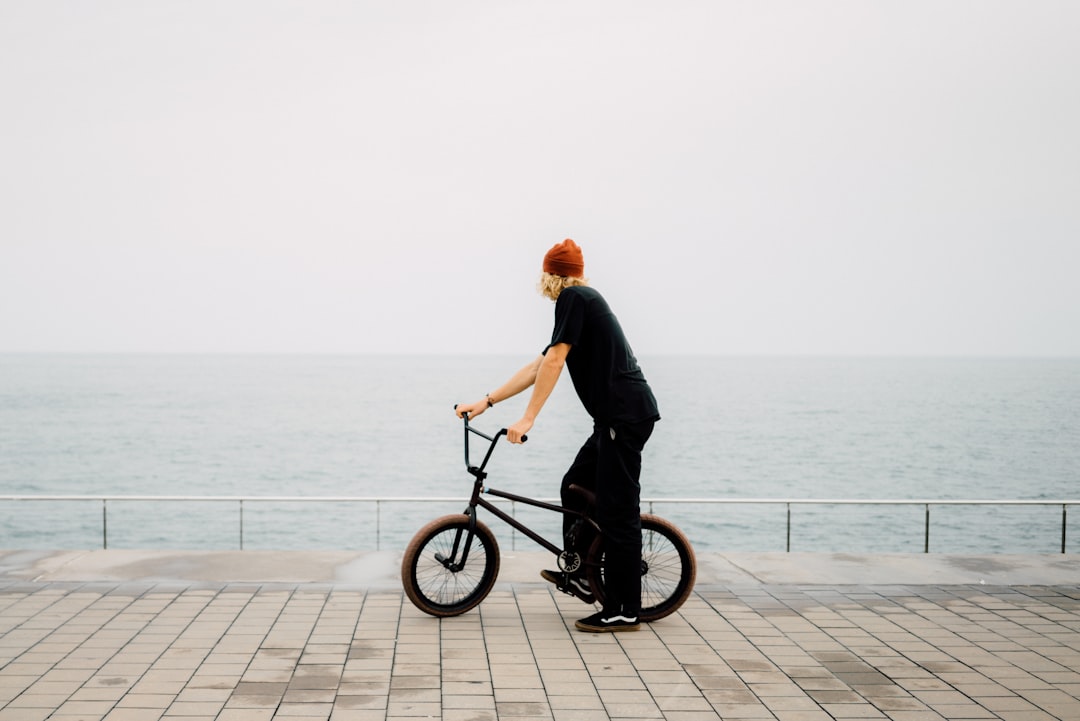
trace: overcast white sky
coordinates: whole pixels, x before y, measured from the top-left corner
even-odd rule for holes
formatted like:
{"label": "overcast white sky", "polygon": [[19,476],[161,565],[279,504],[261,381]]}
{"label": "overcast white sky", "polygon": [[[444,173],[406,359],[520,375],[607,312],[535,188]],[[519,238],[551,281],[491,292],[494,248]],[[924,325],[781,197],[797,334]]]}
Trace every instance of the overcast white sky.
{"label": "overcast white sky", "polygon": [[3,0],[0,14],[0,351],[483,352],[533,354],[547,342],[553,308],[534,289],[543,252],[566,236],[584,248],[587,274],[612,303],[639,355],[664,353],[1080,355],[1080,2],[1027,0],[591,2],[362,2],[235,0]]}

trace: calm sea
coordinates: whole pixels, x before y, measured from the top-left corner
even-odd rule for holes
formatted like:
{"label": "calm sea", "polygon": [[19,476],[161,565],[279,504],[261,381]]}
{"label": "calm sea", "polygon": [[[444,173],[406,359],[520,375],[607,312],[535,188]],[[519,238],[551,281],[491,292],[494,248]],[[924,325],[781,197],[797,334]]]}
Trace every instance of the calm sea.
{"label": "calm sea", "polygon": [[[0,355],[0,495],[325,496],[448,497],[462,501],[370,504],[257,502],[239,503],[111,501],[104,514],[101,501],[0,501],[0,548],[96,548],[102,545],[104,515],[109,548],[237,548],[242,518],[244,548],[399,548],[429,518],[463,510],[471,478],[464,472],[461,423],[452,415],[452,403],[480,398],[529,360],[525,357],[178,355]],[[1077,499],[1080,495],[1080,359],[773,358],[664,356],[641,359],[664,416],[646,450],[643,494],[645,498],[939,499]],[[791,549],[804,551],[917,552],[923,549],[925,510],[922,506],[795,506],[791,510]],[[591,427],[565,377],[523,447],[500,443],[491,459],[489,485],[529,496],[554,497],[562,471]],[[931,510],[930,551],[967,553],[1060,551],[1062,506],[1023,507],[934,506]],[[783,550],[787,541],[785,505],[656,504],[652,509],[682,526],[700,550]],[[476,425],[491,432],[518,419],[525,395],[482,415]],[[518,507],[514,512],[544,533],[557,538],[558,519]],[[1080,550],[1080,508],[1070,508],[1068,551]],[[491,518],[491,525],[505,547],[534,548]]]}

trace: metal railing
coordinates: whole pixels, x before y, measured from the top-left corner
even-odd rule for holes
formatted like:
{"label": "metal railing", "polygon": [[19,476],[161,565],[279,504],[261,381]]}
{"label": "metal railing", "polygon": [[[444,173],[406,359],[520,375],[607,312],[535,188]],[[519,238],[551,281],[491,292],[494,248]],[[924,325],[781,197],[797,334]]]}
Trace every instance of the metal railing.
{"label": "metal railing", "polygon": [[[240,550],[244,548],[244,504],[267,503],[348,503],[375,504],[375,519],[376,551],[380,548],[382,505],[388,503],[466,503],[461,497],[421,497],[305,496],[178,496],[103,495],[0,495],[0,502],[100,502],[102,510],[102,548],[108,549],[108,503],[113,502],[203,502],[236,504],[238,508],[238,533]],[[1016,500],[936,499],[793,499],[771,498],[654,498],[642,498],[641,503],[652,513],[656,504],[675,505],[784,505],[786,509],[786,551],[791,552],[792,506],[824,505],[829,506],[922,506],[924,510],[924,536],[923,553],[930,553],[931,507],[958,506],[1026,506],[1061,507],[1061,554],[1067,553],[1068,507],[1080,505],[1080,500]],[[556,504],[559,499],[547,498],[541,500]]]}

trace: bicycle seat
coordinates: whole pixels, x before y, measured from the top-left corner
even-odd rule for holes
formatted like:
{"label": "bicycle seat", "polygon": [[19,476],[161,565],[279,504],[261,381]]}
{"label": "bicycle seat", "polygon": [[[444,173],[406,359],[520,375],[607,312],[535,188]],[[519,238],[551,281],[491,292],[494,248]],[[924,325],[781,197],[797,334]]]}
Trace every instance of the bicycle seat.
{"label": "bicycle seat", "polygon": [[572,484],[568,487],[570,491],[580,496],[590,507],[594,507],[596,504],[596,497],[595,493],[576,484]]}

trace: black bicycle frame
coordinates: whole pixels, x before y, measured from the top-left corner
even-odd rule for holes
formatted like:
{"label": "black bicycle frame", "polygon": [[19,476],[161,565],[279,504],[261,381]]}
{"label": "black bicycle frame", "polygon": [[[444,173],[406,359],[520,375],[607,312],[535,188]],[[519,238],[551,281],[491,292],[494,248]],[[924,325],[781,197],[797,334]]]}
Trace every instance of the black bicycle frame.
{"label": "black bicycle frame", "polygon": [[[558,556],[562,554],[564,549],[535,532],[513,517],[481,496],[489,495],[578,518],[587,522],[599,531],[597,524],[583,512],[511,493],[485,487],[483,482],[487,479],[486,466],[500,437],[506,435],[507,429],[503,428],[492,437],[470,426],[467,413],[463,417],[465,433],[464,437],[465,463],[468,471],[475,479],[471,496],[465,513],[470,519],[468,533],[460,560],[456,562],[461,538],[460,531],[456,538],[450,559],[440,559],[444,565],[453,570],[459,570],[464,567],[475,531],[476,508],[483,508],[549,551]],[[490,443],[482,462],[479,466],[473,466],[470,462],[470,433],[476,434]]]}

